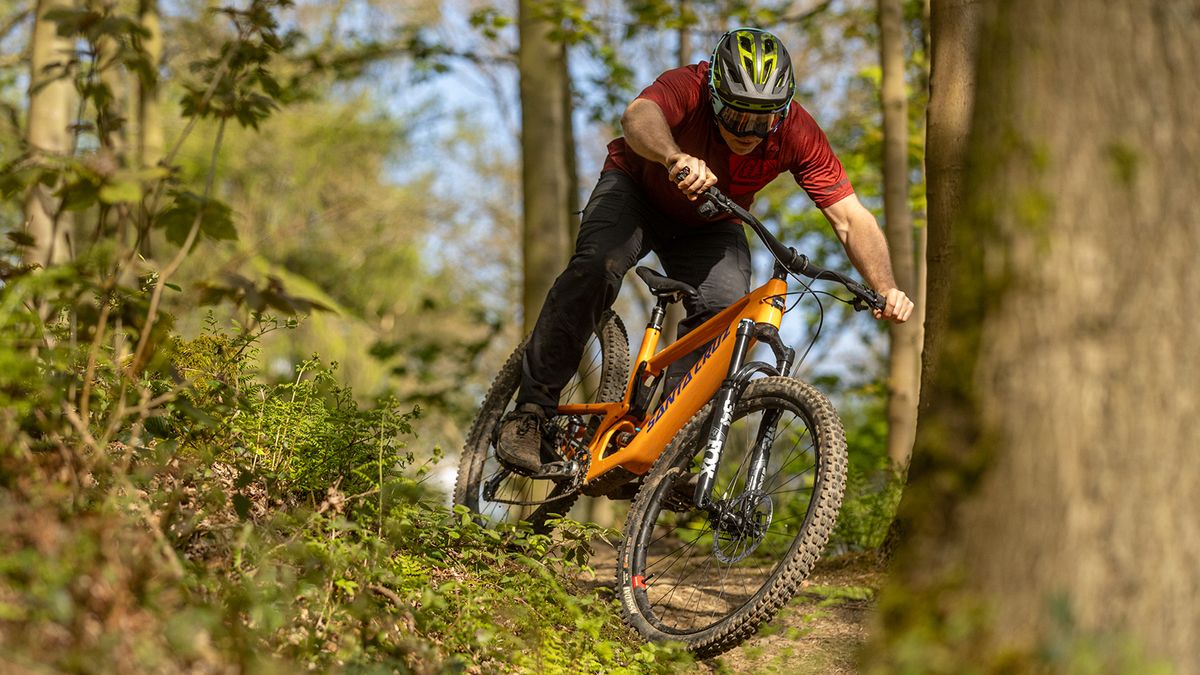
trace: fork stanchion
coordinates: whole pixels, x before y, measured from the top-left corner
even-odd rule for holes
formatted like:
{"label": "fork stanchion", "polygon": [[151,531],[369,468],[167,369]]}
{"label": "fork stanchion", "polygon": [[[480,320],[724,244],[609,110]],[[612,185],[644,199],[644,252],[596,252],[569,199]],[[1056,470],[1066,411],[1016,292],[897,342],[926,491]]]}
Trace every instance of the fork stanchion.
{"label": "fork stanchion", "polygon": [[697,507],[704,509],[711,504],[710,492],[714,483],[716,470],[732,420],[733,410],[737,393],[736,376],[744,363],[755,328],[755,322],[749,319],[743,319],[739,324],[727,377],[713,398],[714,406],[701,467],[694,497]]}

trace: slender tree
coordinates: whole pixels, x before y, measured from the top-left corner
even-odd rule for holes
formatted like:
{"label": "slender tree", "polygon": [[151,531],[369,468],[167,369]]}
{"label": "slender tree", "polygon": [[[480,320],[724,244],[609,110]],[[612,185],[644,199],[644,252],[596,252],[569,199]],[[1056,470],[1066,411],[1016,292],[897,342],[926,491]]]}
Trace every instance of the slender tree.
{"label": "slender tree", "polygon": [[560,83],[563,88],[562,96],[563,110],[563,147],[567,189],[566,208],[567,240],[563,251],[565,264],[578,233],[580,221],[579,212],[581,208],[579,196],[578,162],[576,152],[575,128],[573,119],[574,109],[573,90],[569,68],[569,50],[565,45],[560,63],[561,72]]}
{"label": "slender tree", "polygon": [[[1106,672],[1144,672],[1137,658],[1169,661],[1178,673],[1200,672],[1200,616],[1193,603],[1200,591],[1200,531],[1195,524],[1195,486],[1200,485],[1200,429],[1193,420],[1200,403],[1200,351],[1185,347],[1194,340],[1195,321],[1187,308],[1200,291],[1200,208],[1178,178],[1200,175],[1200,130],[1193,113],[1200,102],[1200,1],[1164,0],[1149,10],[1138,0],[1015,0],[988,4],[979,43],[977,102],[970,132],[965,207],[953,220],[952,247],[930,235],[931,259],[944,253],[930,274],[931,290],[949,301],[941,314],[918,440],[903,511],[911,532],[883,601],[884,637],[887,670],[918,667],[910,658],[934,654],[923,672],[1004,665],[1009,672],[1026,672],[1082,655]],[[946,127],[935,126],[935,110],[946,104],[942,58],[972,31],[945,32],[954,20],[975,15],[971,4],[933,2],[934,92],[930,116],[930,222],[935,223],[934,187],[947,185],[934,172],[934,137],[948,138]],[[937,642],[924,652],[912,648],[919,638]]]}
{"label": "slender tree", "polygon": [[981,9],[981,0],[932,0],[930,11],[930,98],[926,119],[927,238],[925,264],[928,274],[926,289],[924,350],[922,358],[923,388],[935,373],[937,365],[935,359],[947,324],[952,248],[951,225],[958,213],[963,198],[966,175],[966,153],[975,96],[975,65]]}
{"label": "slender tree", "polygon": [[[902,0],[879,0],[877,5],[880,34],[880,59],[882,74],[881,99],[883,114],[883,164],[885,225],[893,270],[898,286],[917,298],[912,221],[909,205],[908,150],[908,116],[905,66]],[[920,364],[920,325],[915,321],[891,326],[888,379],[888,451],[893,467],[901,469],[907,466],[915,435]]]}
{"label": "slender tree", "polygon": [[158,70],[163,57],[163,41],[161,23],[157,0],[139,0],[139,22],[147,34],[142,44],[152,68],[153,78],[139,80],[139,87],[137,115],[137,148],[138,164],[142,166],[153,166],[162,158],[164,150],[164,136],[158,86]]}
{"label": "slender tree", "polygon": [[[72,59],[72,42],[57,35],[57,24],[45,17],[53,10],[72,6],[67,0],[38,0],[31,35],[29,104],[25,138],[34,162],[48,156],[69,154],[71,146],[70,121],[74,92],[71,80],[66,75],[66,63]],[[28,192],[25,203],[25,227],[35,244],[26,249],[26,262],[41,265],[58,263],[70,259],[70,216],[61,211],[55,192],[56,187],[37,183]]]}
{"label": "slender tree", "polygon": [[544,0],[520,0],[518,65],[520,74],[522,170],[524,206],[523,257],[523,302],[525,330],[531,330],[549,289],[566,259],[568,224],[563,221],[568,211],[569,190],[564,128],[567,105],[563,100],[568,88],[562,79],[566,76],[564,44],[552,36],[554,28],[550,4]]}

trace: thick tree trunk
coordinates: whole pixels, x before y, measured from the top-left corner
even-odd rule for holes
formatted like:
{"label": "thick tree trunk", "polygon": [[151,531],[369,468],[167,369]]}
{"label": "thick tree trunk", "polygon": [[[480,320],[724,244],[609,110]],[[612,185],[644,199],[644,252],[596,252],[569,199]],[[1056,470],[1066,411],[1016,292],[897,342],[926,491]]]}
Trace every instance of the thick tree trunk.
{"label": "thick tree trunk", "polygon": [[569,203],[564,124],[565,69],[561,62],[565,58],[563,44],[552,39],[550,34],[554,26],[548,18],[548,4],[543,0],[519,0],[520,47],[518,52],[522,127],[522,173],[524,200],[523,263],[524,278],[523,299],[525,331],[531,330],[549,289],[566,259],[568,225],[564,220]]}
{"label": "thick tree trunk", "polygon": [[[46,13],[53,9],[72,6],[68,1],[38,0],[36,7],[35,21],[31,37],[30,59],[31,63],[28,116],[26,140],[33,157],[69,154],[71,146],[70,122],[74,90],[71,81],[56,64],[65,64],[71,57],[72,41],[57,36],[55,23],[45,19]],[[48,186],[38,183],[30,189],[25,202],[25,229],[34,239],[34,245],[26,249],[25,260],[29,264],[45,265],[63,262],[71,258],[70,217],[59,212],[59,201],[54,194],[57,186]]]}
{"label": "thick tree trunk", "polygon": [[[966,206],[954,228],[953,266],[943,291],[951,297],[926,398],[905,508],[913,532],[883,603],[887,639],[910,641],[919,634],[937,640],[939,655],[986,671],[1003,662],[1012,673],[1047,668],[1052,655],[1100,659],[1100,671],[1144,672],[1128,663],[1127,642],[1139,645],[1148,659],[1169,661],[1179,673],[1200,673],[1200,615],[1194,604],[1200,593],[1200,531],[1195,514],[1200,428],[1194,421],[1200,405],[1200,350],[1194,350],[1195,318],[1188,308],[1200,292],[1200,206],[1179,179],[1200,175],[1200,1],[1165,0],[1148,7],[1138,0],[1017,0],[990,4],[980,42],[978,106],[972,125]],[[935,52],[962,37],[937,33],[939,3],[934,3]]]}
{"label": "thick tree trunk", "polygon": [[[881,100],[883,113],[884,156],[883,161],[885,224],[893,271],[899,288],[916,298],[912,220],[909,207],[908,152],[908,119],[904,48],[903,9],[901,0],[878,0],[878,13],[880,32],[880,60],[882,72]],[[919,324],[915,321],[891,326],[888,379],[888,454],[894,468],[901,469],[907,466],[915,435],[917,419],[917,394],[920,366]]]}

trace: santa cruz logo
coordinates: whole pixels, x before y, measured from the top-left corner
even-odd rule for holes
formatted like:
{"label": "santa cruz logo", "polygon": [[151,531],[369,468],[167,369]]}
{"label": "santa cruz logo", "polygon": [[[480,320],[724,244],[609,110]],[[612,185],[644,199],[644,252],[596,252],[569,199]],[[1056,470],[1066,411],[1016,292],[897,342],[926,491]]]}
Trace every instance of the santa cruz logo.
{"label": "santa cruz logo", "polygon": [[709,359],[716,350],[729,335],[729,328],[722,332],[705,350],[697,362],[682,378],[679,383],[671,393],[667,395],[654,414],[645,425],[647,430],[651,429],[674,402],[678,396]]}

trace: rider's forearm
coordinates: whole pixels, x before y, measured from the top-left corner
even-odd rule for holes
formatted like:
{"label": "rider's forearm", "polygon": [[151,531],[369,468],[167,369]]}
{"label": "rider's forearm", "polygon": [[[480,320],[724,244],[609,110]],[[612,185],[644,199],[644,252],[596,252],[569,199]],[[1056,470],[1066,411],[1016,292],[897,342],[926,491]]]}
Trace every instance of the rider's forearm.
{"label": "rider's forearm", "polygon": [[635,99],[629,106],[622,117],[621,122],[626,142],[630,148],[640,156],[668,167],[674,163],[674,157],[682,153],[672,135],[664,115],[658,105],[648,99]]}
{"label": "rider's forearm", "polygon": [[897,287],[893,273],[885,235],[871,212],[864,208],[849,215],[844,226],[835,228],[851,262],[871,287],[881,293]]}

